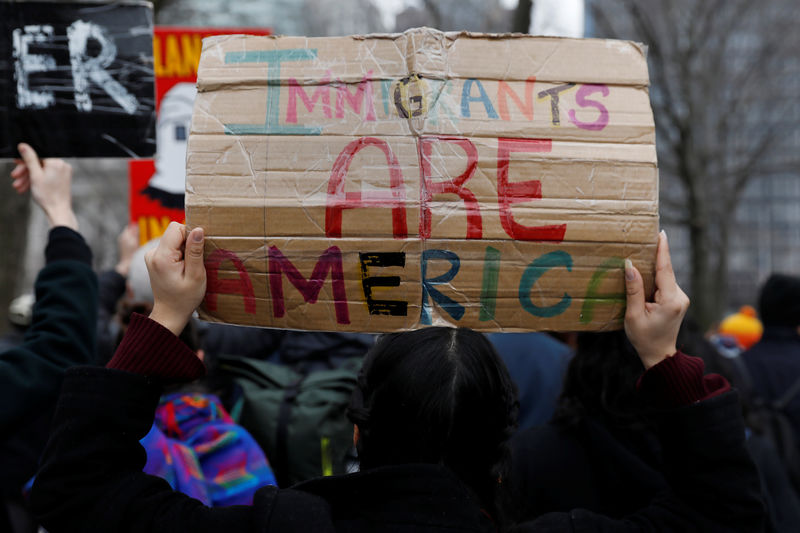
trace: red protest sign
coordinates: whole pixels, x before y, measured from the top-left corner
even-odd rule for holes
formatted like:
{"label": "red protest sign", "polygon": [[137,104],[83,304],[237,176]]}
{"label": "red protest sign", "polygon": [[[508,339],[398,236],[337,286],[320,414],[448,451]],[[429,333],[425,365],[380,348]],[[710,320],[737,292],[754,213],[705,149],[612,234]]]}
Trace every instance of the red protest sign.
{"label": "red protest sign", "polygon": [[237,34],[270,35],[270,29],[230,28],[155,27],[153,40],[154,70],[156,79],[157,139],[157,159],[138,159],[129,161],[129,202],[130,221],[139,224],[141,244],[161,235],[171,220],[184,222],[185,154],[195,90],[198,65],[204,37],[214,35]]}

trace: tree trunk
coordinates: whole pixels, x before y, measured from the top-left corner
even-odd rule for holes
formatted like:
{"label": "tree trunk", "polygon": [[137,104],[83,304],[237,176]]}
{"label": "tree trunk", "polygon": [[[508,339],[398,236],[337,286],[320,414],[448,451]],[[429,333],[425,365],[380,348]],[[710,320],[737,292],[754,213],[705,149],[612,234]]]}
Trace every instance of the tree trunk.
{"label": "tree trunk", "polygon": [[710,265],[709,256],[711,252],[710,248],[709,225],[700,201],[690,199],[689,206],[690,219],[689,228],[690,237],[691,285],[689,295],[691,299],[690,313],[704,331],[712,323],[715,318],[713,309],[714,289],[710,279]]}
{"label": "tree trunk", "polygon": [[519,0],[513,16],[512,29],[513,32],[528,33],[530,26],[530,19],[533,2],[532,0]]}
{"label": "tree trunk", "polygon": [[703,330],[711,323],[713,319],[710,312],[710,302],[711,298],[710,289],[708,282],[708,264],[707,249],[701,244],[706,240],[704,235],[705,231],[703,228],[692,228],[690,232],[691,234],[691,262],[692,266],[691,275],[691,292],[690,296],[691,300],[690,314],[697,322]]}
{"label": "tree trunk", "polygon": [[[732,212],[727,212],[719,222],[720,243],[719,244],[718,262],[714,270],[713,287],[713,299],[711,303],[712,320],[717,320],[721,318],[724,311],[724,306],[727,299],[729,273],[728,269],[729,259],[729,244],[730,228],[733,222],[733,216]],[[707,327],[712,324],[706,324]]]}

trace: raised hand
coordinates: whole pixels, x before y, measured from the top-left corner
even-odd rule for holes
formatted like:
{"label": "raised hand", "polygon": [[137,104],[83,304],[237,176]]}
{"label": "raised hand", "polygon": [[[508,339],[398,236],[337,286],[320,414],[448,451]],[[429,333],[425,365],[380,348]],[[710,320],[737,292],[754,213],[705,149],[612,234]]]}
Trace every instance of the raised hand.
{"label": "raised hand", "polygon": [[127,277],[129,272],[132,258],[139,247],[139,229],[138,225],[134,223],[129,223],[119,235],[117,239],[118,251],[118,262],[114,269],[123,277]]}
{"label": "raised hand", "polygon": [[653,302],[646,302],[643,281],[640,272],[626,259],[625,271],[627,295],[627,308],[624,322],[625,332],[647,370],[675,353],[678,332],[683,318],[689,306],[689,299],[677,284],[671,262],[666,234],[662,231],[659,236],[656,264],[655,284],[656,288]]}
{"label": "raised hand", "polygon": [[17,166],[11,171],[12,185],[18,194],[22,194],[30,190],[34,201],[44,210],[51,227],[60,226],[65,226],[77,231],[78,223],[72,208],[71,198],[71,189],[72,167],[61,159],[45,159],[40,161],[34,149],[27,144],[21,143],[17,146],[22,159],[16,160]]}
{"label": "raised hand", "polygon": [[196,228],[188,233],[184,225],[172,221],[156,247],[145,255],[145,260],[148,270],[154,298],[154,303],[150,318],[158,322],[178,336],[187,323],[192,313],[201,302],[205,294],[206,286],[206,273],[203,261],[204,233],[203,228]]}

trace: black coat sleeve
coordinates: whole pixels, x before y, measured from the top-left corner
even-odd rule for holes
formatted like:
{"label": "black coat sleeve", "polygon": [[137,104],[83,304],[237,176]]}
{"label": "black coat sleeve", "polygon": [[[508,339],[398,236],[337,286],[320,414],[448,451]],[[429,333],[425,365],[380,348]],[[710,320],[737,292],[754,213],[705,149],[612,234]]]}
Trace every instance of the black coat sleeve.
{"label": "black coat sleeve", "polygon": [[142,473],[147,456],[138,441],[150,430],[161,389],[160,385],[144,377],[121,371],[87,367],[70,370],[66,376],[56,412],[54,425],[32,493],[32,506],[39,520],[50,533],[69,532],[191,532],[260,531],[259,525],[268,514],[274,491],[258,491],[253,506],[236,506],[212,509],[181,493],[174,492],[165,480]]}
{"label": "black coat sleeve", "polygon": [[98,276],[99,288],[98,298],[99,304],[97,323],[96,364],[104,365],[112,358],[118,340],[119,328],[113,320],[116,313],[117,304],[125,293],[126,285],[126,279],[114,270],[110,270],[102,273]]}
{"label": "black coat sleeve", "polygon": [[730,531],[755,532],[763,530],[764,511],[756,469],[745,446],[745,433],[737,393],[731,392],[676,409],[660,413],[655,418],[664,452],[664,472],[670,489],[659,494],[648,506],[621,520],[615,520],[584,510],[574,510],[567,513],[551,513],[518,527],[519,532],[575,531],[644,532],[667,531],[725,532]]}
{"label": "black coat sleeve", "polygon": [[55,401],[66,367],[91,363],[95,347],[95,325],[97,318],[97,279],[91,268],[91,252],[81,236],[68,228],[59,227],[51,230],[46,251],[47,265],[39,272],[35,285],[36,301],[33,311],[32,323],[26,334],[22,344],[0,354],[0,417],[0,437],[9,435],[19,423],[41,412]]}

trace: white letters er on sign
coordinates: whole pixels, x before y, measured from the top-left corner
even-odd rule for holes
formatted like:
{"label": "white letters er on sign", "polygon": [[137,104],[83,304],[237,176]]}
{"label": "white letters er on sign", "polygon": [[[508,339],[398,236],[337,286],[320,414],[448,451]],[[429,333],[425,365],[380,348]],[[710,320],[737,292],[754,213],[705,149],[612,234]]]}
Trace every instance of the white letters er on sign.
{"label": "white letters er on sign", "polygon": [[[80,111],[89,113],[92,109],[92,102],[89,91],[90,83],[94,83],[105,91],[127,114],[134,114],[139,104],[136,98],[127,91],[124,86],[114,79],[106,69],[113,63],[118,51],[113,40],[102,27],[94,23],[77,20],[67,28],[67,35],[75,106]],[[57,66],[54,58],[49,55],[29,53],[31,43],[41,44],[55,41],[53,27],[49,25],[28,25],[13,31],[13,54],[15,61],[15,76],[17,84],[17,106],[21,109],[44,109],[55,105],[55,97],[52,90],[31,90],[29,80],[30,74],[56,70]],[[90,40],[95,40],[99,45],[99,52],[95,55],[88,55],[87,50]]]}

